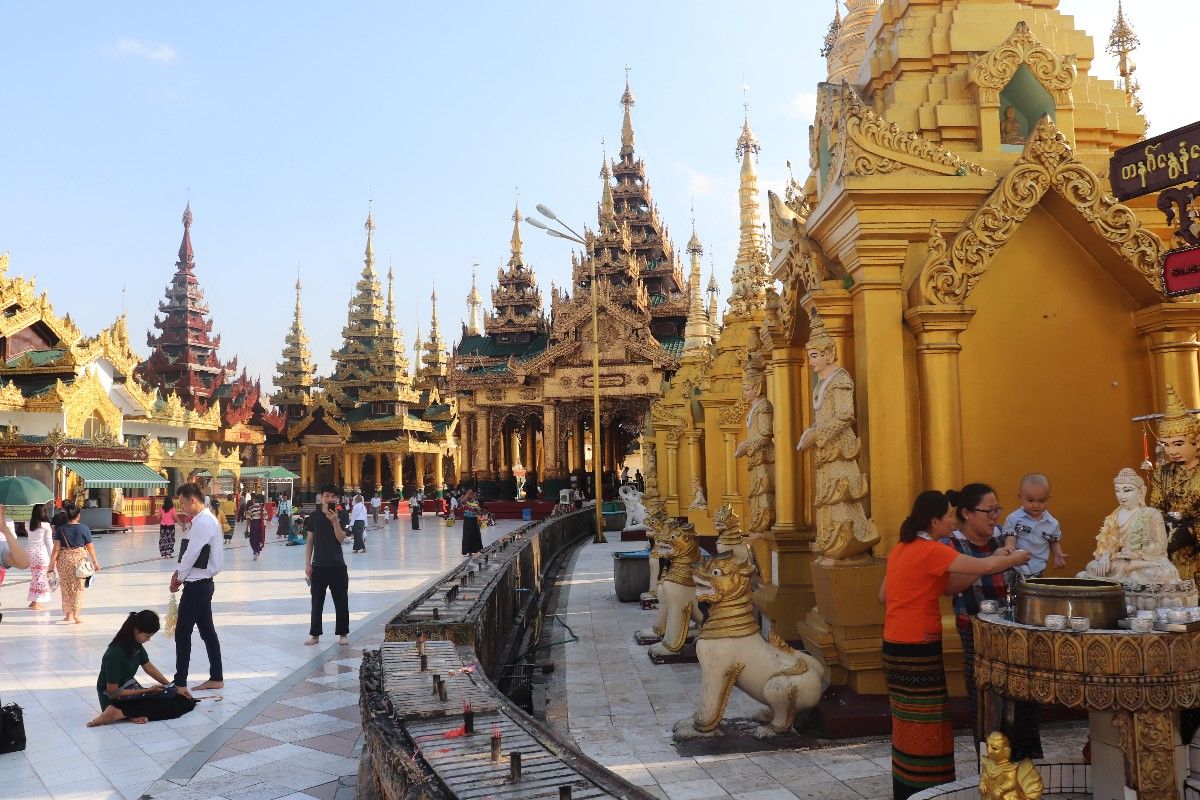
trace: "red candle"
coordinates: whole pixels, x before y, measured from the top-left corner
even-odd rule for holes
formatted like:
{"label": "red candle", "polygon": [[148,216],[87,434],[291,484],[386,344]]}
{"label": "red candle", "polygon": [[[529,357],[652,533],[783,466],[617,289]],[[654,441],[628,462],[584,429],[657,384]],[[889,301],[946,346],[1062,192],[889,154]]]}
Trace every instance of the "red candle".
{"label": "red candle", "polygon": [[1143,442],[1144,460],[1149,461],[1150,459],[1150,453],[1148,439],[1148,433],[1145,431],[1143,431]]}

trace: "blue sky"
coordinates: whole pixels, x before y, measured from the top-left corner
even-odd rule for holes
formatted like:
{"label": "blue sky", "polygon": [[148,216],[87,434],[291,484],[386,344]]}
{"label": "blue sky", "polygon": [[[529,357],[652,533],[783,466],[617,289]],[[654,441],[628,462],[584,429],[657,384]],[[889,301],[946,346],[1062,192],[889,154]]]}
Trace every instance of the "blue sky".
{"label": "blue sky", "polygon": [[[367,199],[374,197],[377,255],[383,271],[391,257],[398,276],[398,304],[410,352],[416,321],[428,332],[430,286],[436,279],[443,336],[458,338],[474,260],[485,295],[507,253],[516,187],[525,212],[544,202],[566,219],[590,225],[598,198],[602,137],[616,151],[625,64],[632,68],[638,152],[645,158],[655,198],[679,248],[686,242],[693,199],[698,231],[725,293],[737,241],[735,142],[741,125],[744,85],[763,150],[760,171],[767,186],[783,182],[785,159],[806,166],[813,91],[826,72],[817,52],[832,13],[832,2],[795,0],[755,4],[659,2],[622,7],[604,3],[195,3],[191,4],[73,3],[9,4],[0,14],[4,164],[0,195],[0,251],[11,251],[13,272],[35,276],[60,313],[70,313],[88,334],[108,324],[121,310],[123,285],[135,346],[146,353],[144,334],[172,271],[181,232],[180,218],[190,187],[198,271],[223,348],[269,383],[290,321],[297,266],[304,281],[305,320],[322,373],[345,321],[346,303],[361,267]],[[1185,74],[1177,68],[1192,0],[1129,0],[1124,4],[1142,39],[1138,74],[1155,131],[1193,122]],[[544,288],[569,281],[569,252],[563,242],[525,231],[526,253]],[[1097,39],[1097,74],[1115,73],[1103,51],[1116,0],[1062,0],[1061,8]]]}

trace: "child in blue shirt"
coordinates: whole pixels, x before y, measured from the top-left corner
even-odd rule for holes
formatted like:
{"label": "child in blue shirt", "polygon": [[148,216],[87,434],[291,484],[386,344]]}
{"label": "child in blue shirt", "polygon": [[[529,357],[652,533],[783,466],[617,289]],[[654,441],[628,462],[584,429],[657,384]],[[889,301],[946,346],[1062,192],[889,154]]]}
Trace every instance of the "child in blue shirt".
{"label": "child in blue shirt", "polygon": [[1025,577],[1040,577],[1047,567],[1052,555],[1055,568],[1061,568],[1066,565],[1067,554],[1062,552],[1060,541],[1062,533],[1058,521],[1046,510],[1050,495],[1050,482],[1044,474],[1030,472],[1021,479],[1018,495],[1022,506],[1008,516],[1003,526],[1004,544],[1027,550],[1032,554],[1028,564],[1016,568]]}

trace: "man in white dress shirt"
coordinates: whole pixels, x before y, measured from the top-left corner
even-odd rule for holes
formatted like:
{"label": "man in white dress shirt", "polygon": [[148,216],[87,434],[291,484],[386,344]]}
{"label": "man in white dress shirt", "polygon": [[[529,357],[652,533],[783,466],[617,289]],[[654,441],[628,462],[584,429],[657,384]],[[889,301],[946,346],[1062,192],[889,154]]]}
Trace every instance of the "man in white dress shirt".
{"label": "man in white dress shirt", "polygon": [[212,579],[222,570],[223,554],[221,526],[205,502],[203,492],[195,485],[187,482],[176,491],[176,507],[191,517],[191,527],[187,548],[181,556],[179,567],[171,577],[170,590],[173,594],[182,587],[175,637],[177,662],[174,685],[186,688],[190,658],[192,630],[197,626],[207,651],[210,667],[209,679],[193,688],[199,690],[223,688],[223,675],[220,645],[213,622],[212,601],[215,586]]}

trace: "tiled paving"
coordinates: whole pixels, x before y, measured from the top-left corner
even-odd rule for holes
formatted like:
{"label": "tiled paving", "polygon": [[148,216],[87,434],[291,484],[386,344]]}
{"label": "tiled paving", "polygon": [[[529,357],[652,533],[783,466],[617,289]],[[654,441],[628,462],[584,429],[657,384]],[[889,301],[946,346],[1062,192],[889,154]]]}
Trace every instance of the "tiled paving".
{"label": "tiled paving", "polygon": [[[568,725],[570,734],[586,754],[633,783],[666,800],[708,800],[715,797],[742,800],[884,800],[891,797],[890,742],[884,738],[831,743],[818,749],[777,751],[725,756],[679,756],[671,742],[671,725],[694,713],[694,694],[701,678],[698,664],[655,665],[646,657],[646,648],[633,643],[634,630],[651,626],[655,612],[640,610],[637,603],[618,603],[612,581],[612,552],[639,548],[639,544],[614,542],[606,545],[587,545],[579,550],[560,586],[568,592],[566,607],[560,601],[559,610],[580,640],[565,646]],[[1071,726],[1042,731],[1045,756],[1052,761],[1077,761],[1086,735],[1086,727]],[[975,773],[975,762],[969,735],[956,738],[956,764],[959,777]],[[725,717],[745,717],[759,705],[735,688]]]}
{"label": "tiled paving", "polygon": [[[339,797],[352,797],[360,728],[357,704],[358,670],[362,649],[380,644],[387,612],[408,600],[417,588],[459,563],[460,527],[446,529],[428,515],[420,532],[410,532],[406,518],[368,535],[366,555],[345,554],[350,567],[351,647],[339,648],[332,633],[332,604],[327,602],[326,635],[319,648],[306,647],[309,593],[302,577],[303,548],[269,544],[260,562],[252,562],[246,540],[238,536],[217,582],[215,607],[225,669],[223,701],[203,703],[181,719],[138,726],[125,723],[88,730],[84,724],[99,712],[94,687],[101,654],[128,611],[146,607],[165,612],[168,580],[175,563],[157,559],[157,528],[96,537],[103,570],[84,598],[83,625],[57,625],[58,609],[39,613],[25,609],[26,577],[14,570],[0,591],[6,617],[0,625],[0,702],[23,705],[29,746],[25,752],[0,755],[0,799],[132,800],[147,794],[155,800],[262,800]],[[174,670],[174,643],[158,636],[147,647],[153,662],[169,676]],[[193,685],[207,677],[207,659],[198,635],[194,637],[191,671]],[[522,523],[503,520],[485,533],[485,544]]]}

